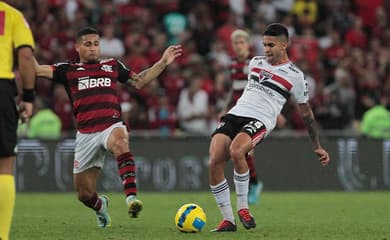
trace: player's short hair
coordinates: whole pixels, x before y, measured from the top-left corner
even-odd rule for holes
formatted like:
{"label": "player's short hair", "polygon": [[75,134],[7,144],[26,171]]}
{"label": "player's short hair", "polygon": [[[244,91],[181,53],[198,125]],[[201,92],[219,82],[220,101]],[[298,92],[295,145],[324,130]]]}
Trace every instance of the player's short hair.
{"label": "player's short hair", "polygon": [[282,36],[286,38],[286,40],[287,42],[289,38],[289,34],[287,28],[283,25],[279,23],[273,23],[269,25],[268,25],[265,30],[263,34],[265,36],[269,36],[280,37]]}
{"label": "player's short hair", "polygon": [[99,33],[95,28],[89,27],[85,27],[81,29],[80,29],[77,34],[77,38],[78,40],[81,39],[82,36],[90,34],[95,34],[99,35]]}
{"label": "player's short hair", "polygon": [[248,33],[246,31],[239,29],[238,29],[234,31],[233,32],[231,35],[231,41],[234,41],[238,39],[239,38],[243,38],[247,41],[249,42],[250,38]]}

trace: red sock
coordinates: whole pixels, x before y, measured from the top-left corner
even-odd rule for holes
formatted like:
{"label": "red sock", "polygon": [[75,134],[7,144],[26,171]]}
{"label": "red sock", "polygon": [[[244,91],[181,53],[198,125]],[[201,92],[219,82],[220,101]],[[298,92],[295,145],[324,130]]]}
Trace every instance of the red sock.
{"label": "red sock", "polygon": [[93,196],[89,200],[83,201],[82,201],[84,205],[85,205],[90,208],[94,209],[96,211],[100,210],[101,206],[102,206],[102,202],[100,198],[98,198],[98,196],[96,192],[95,192]]}
{"label": "red sock", "polygon": [[256,169],[255,164],[255,160],[253,156],[254,155],[247,154],[246,158],[250,174],[250,184],[255,183],[257,183],[258,182],[257,177]]}
{"label": "red sock", "polygon": [[129,152],[125,153],[124,153],[117,157],[117,161],[119,173],[124,187],[124,192],[126,196],[132,195],[136,195],[137,191],[136,184],[136,168],[135,163],[133,159],[133,155]]}

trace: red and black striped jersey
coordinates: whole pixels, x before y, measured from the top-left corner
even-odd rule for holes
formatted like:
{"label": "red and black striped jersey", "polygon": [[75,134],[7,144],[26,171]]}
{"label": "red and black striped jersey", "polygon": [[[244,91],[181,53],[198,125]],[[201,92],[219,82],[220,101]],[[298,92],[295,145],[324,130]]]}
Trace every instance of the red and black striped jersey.
{"label": "red and black striped jersey", "polygon": [[123,65],[120,61],[113,59],[109,59],[94,63],[58,63],[52,66],[53,70],[53,81],[63,84],[72,103],[73,111],[77,126],[78,131],[82,133],[92,133],[102,131],[117,122],[122,121],[121,114],[121,109],[119,99],[117,92],[117,81],[122,82],[128,81],[131,71]]}
{"label": "red and black striped jersey", "polygon": [[230,76],[231,84],[233,92],[233,103],[234,105],[240,96],[241,96],[244,89],[248,81],[248,65],[252,57],[251,54],[248,58],[243,61],[241,61],[236,58],[232,59],[232,61],[230,65]]}

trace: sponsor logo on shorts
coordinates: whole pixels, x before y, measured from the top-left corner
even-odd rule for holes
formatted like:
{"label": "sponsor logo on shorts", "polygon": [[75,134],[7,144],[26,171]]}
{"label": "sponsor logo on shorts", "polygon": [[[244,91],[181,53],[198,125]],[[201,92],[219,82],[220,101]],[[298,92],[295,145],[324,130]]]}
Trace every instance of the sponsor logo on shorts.
{"label": "sponsor logo on shorts", "polygon": [[218,129],[222,127],[226,124],[224,121],[222,121],[218,123],[217,128]]}
{"label": "sponsor logo on shorts", "polygon": [[74,160],[74,167],[75,169],[79,167],[79,161],[78,160]]}

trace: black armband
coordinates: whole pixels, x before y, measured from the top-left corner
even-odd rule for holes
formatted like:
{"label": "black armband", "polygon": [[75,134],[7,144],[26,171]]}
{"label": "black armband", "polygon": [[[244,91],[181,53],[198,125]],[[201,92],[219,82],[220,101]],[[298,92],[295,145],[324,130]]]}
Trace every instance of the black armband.
{"label": "black armband", "polygon": [[35,96],[34,90],[32,89],[23,89],[23,101],[28,102],[34,102]]}

